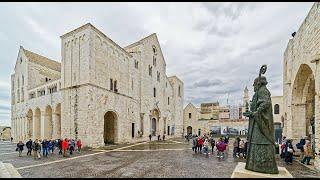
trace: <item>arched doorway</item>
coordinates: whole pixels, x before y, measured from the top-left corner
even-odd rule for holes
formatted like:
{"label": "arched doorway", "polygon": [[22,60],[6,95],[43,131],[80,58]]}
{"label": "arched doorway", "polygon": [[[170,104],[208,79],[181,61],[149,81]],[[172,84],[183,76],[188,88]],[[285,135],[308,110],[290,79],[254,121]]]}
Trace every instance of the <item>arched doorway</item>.
{"label": "arched doorway", "polygon": [[156,125],[157,123],[155,118],[152,118],[152,129],[151,130],[152,134],[151,132],[152,136],[156,136],[156,128],[157,126]]}
{"label": "arched doorway", "polygon": [[40,108],[36,108],[34,118],[34,139],[40,139],[41,137],[41,113]]}
{"label": "arched doorway", "polygon": [[115,143],[116,133],[116,127],[117,116],[115,112],[109,111],[105,113],[104,118],[104,143],[107,144],[113,144]]}
{"label": "arched doorway", "polygon": [[160,134],[159,127],[159,123],[160,115],[159,110],[155,108],[155,109],[152,110],[151,128],[151,135],[154,136],[158,135]]}
{"label": "arched doorway", "polygon": [[30,108],[27,114],[27,139],[32,139],[33,137],[33,113],[31,109]]}
{"label": "arched doorway", "polygon": [[292,117],[292,124],[293,134],[292,134],[294,138],[299,138],[302,136],[307,136],[312,135],[312,131],[310,131],[311,121],[314,116],[315,100],[315,80],[311,69],[307,64],[302,64],[299,69],[296,75],[293,86],[292,99],[292,105],[291,111]]}
{"label": "arched doorway", "polygon": [[56,123],[55,132],[57,133],[55,133],[57,137],[55,138],[61,138],[61,104],[58,104],[55,111],[55,125]]}
{"label": "arched doorway", "polygon": [[187,128],[187,135],[192,134],[192,128],[193,127],[189,126]]}
{"label": "arched doorway", "polygon": [[52,109],[51,106],[48,105],[46,108],[45,113],[44,129],[44,138],[48,139],[52,139],[53,129],[52,113]]}

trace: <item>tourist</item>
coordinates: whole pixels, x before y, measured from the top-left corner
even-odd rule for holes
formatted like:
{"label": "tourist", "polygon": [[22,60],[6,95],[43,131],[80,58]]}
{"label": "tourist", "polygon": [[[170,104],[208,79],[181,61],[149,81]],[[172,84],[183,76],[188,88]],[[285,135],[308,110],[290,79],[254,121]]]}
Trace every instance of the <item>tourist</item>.
{"label": "tourist", "polygon": [[310,161],[313,156],[313,152],[311,146],[311,142],[308,140],[307,140],[305,145],[304,146],[304,157],[302,161],[300,162],[304,164],[306,161],[307,163],[307,165],[311,165],[310,162]]}
{"label": "tourist", "polygon": [[82,152],[81,151],[82,144],[80,139],[78,139],[76,144],[78,152]]}
{"label": "tourist", "polygon": [[217,157],[222,158],[224,157],[224,151],[226,150],[226,146],[227,146],[224,142],[222,136],[217,142],[216,146],[217,148]]}
{"label": "tourist", "polygon": [[285,158],[285,152],[286,142],[287,140],[285,135],[282,140],[280,148],[281,148],[280,158],[283,159]]}
{"label": "tourist", "polygon": [[197,140],[196,136],[193,136],[192,143],[192,148],[193,152],[198,152],[196,151],[197,145]]}
{"label": "tourist", "polygon": [[11,144],[13,141],[13,137],[11,137]]}
{"label": "tourist", "polygon": [[238,137],[234,140],[233,147],[233,158],[240,157],[236,154],[238,153],[238,148],[239,144],[238,139],[240,137]]}
{"label": "tourist", "polygon": [[198,142],[198,150],[201,154],[202,152],[202,147],[204,142],[204,138],[203,137],[199,137]]}
{"label": "tourist", "polygon": [[238,154],[240,158],[240,154],[242,154],[243,159],[245,157],[244,152],[244,147],[245,145],[244,140],[240,140],[239,145],[239,154]]}
{"label": "tourist", "polygon": [[46,157],[48,156],[48,142],[45,138],[42,143],[40,144],[42,144],[42,148],[43,156]]}
{"label": "tourist", "polygon": [[62,144],[63,140],[62,139],[58,139],[57,146],[59,150],[59,155],[63,154],[62,153]]}
{"label": "tourist", "polygon": [[158,141],[160,141],[160,133],[158,136]]}
{"label": "tourist", "polygon": [[299,149],[301,153],[300,156],[301,162],[304,158],[304,146],[306,142],[307,136],[303,138],[301,135],[300,142],[296,144],[297,149]]}
{"label": "tourist", "polygon": [[149,140],[151,141],[152,136],[153,135],[149,134]]}
{"label": "tourist", "polygon": [[53,140],[49,140],[48,143],[48,150],[50,153],[50,150],[53,155],[54,148],[54,144]]}
{"label": "tourist", "polygon": [[63,157],[67,157],[67,152],[69,143],[68,145],[68,140],[66,137],[65,140],[64,139],[62,143]]}
{"label": "tourist", "polygon": [[210,144],[212,148],[212,155],[214,150],[215,145],[215,141],[212,135],[210,139]]}
{"label": "tourist", "polygon": [[293,148],[292,144],[292,140],[287,140],[286,146],[285,149],[285,161],[288,166],[290,164],[291,166],[293,159],[293,154],[295,151]]}
{"label": "tourist", "polygon": [[23,156],[22,155],[23,147],[24,147],[24,143],[21,141],[20,140],[18,144],[17,142],[17,149],[19,152],[19,157]]}
{"label": "tourist", "polygon": [[204,145],[204,154],[205,152],[207,156],[208,154],[208,148],[209,142],[208,144],[208,139],[206,138],[203,145]]}
{"label": "tourist", "polygon": [[225,144],[228,144],[229,140],[228,134],[227,136],[226,134],[224,141]]}
{"label": "tourist", "polygon": [[163,134],[163,141],[165,141],[165,134]]}
{"label": "tourist", "polygon": [[40,157],[40,152],[38,151],[42,148],[41,147],[39,143],[38,139],[37,139],[33,142],[32,147],[32,148],[34,155],[34,159],[36,159],[38,157],[39,160],[41,156]]}
{"label": "tourist", "polygon": [[244,144],[243,156],[246,160],[247,151],[248,143],[248,141],[247,138]]}
{"label": "tourist", "polygon": [[75,148],[75,142],[72,138],[70,141],[69,139],[69,147],[70,155],[72,155]]}
{"label": "tourist", "polygon": [[30,138],[29,141],[26,142],[26,146],[28,150],[27,155],[27,156],[30,155],[31,157],[32,153],[31,155],[32,149],[32,141]]}

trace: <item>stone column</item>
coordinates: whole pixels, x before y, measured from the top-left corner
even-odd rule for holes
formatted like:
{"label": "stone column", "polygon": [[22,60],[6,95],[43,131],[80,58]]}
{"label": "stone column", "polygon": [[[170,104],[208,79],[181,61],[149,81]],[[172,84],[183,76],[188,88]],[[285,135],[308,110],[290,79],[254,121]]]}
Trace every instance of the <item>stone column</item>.
{"label": "stone column", "polygon": [[[319,101],[320,103],[319,98],[320,98],[318,94],[316,92],[315,98],[315,152],[318,153],[319,153],[320,148],[319,150],[318,146],[320,142],[319,138],[320,136],[320,112],[318,107],[320,106]],[[317,170],[320,170],[320,160],[319,155],[315,157],[315,161],[314,165]],[[317,92],[319,91],[315,91]]]}
{"label": "stone column", "polygon": [[40,119],[41,123],[41,139],[44,140],[42,139],[47,138],[45,132],[46,125],[45,127],[46,116],[45,111],[41,111],[41,115]]}
{"label": "stone column", "polygon": [[36,115],[35,117],[36,114],[34,109],[33,113],[32,118],[33,116],[33,120],[31,125],[32,127],[32,137],[33,141],[37,138],[36,135]]}

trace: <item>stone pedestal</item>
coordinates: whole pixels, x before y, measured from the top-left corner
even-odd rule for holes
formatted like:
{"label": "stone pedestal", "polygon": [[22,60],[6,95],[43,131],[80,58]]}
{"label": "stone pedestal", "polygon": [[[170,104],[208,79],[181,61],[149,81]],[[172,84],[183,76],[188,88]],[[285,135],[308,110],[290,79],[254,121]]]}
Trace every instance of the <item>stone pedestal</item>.
{"label": "stone pedestal", "polygon": [[231,178],[293,178],[293,176],[289,173],[285,167],[278,167],[279,173],[280,174],[268,174],[256,172],[244,169],[246,164],[240,161],[234,170],[232,174]]}

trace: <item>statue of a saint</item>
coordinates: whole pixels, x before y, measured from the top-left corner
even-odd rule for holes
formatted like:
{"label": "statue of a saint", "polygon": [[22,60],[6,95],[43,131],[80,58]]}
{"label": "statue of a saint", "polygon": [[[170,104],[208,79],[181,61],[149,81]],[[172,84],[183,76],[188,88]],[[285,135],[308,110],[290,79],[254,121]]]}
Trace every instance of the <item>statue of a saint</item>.
{"label": "statue of a saint", "polygon": [[262,173],[275,174],[279,173],[275,157],[275,147],[274,128],[274,124],[272,110],[271,94],[270,93],[266,86],[267,85],[267,81],[265,77],[260,75],[265,73],[266,69],[266,65],[263,65],[260,71],[259,77],[254,80],[254,93],[250,107],[250,111],[243,114],[249,118],[248,143],[246,165],[245,169],[253,171]]}

